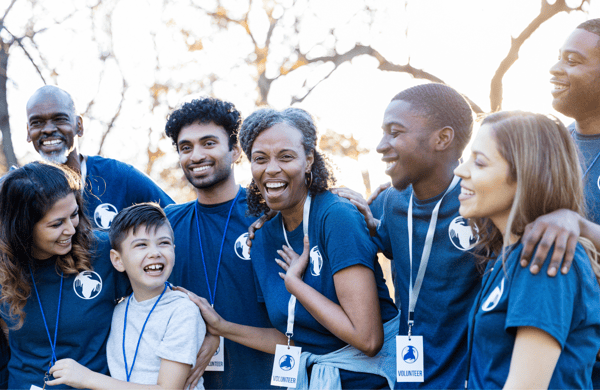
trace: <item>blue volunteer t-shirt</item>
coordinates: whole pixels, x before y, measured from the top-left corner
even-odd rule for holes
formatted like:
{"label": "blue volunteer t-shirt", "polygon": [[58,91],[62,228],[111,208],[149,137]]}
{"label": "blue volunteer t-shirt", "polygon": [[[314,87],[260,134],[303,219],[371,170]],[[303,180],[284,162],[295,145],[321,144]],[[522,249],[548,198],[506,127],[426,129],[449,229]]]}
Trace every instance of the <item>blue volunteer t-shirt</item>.
{"label": "blue volunteer t-shirt", "polygon": [[[209,295],[206,277],[207,273],[211,292],[213,296],[219,255],[225,225],[233,200],[213,206],[198,205],[200,212],[200,231],[206,267],[206,274],[202,262],[195,209],[196,201],[167,207],[165,211],[174,231],[176,260],[170,279],[171,283],[185,288],[209,300]],[[252,266],[246,241],[248,228],[257,218],[246,216],[246,189],[240,189],[240,194],[233,208],[226,235],[219,272],[214,308],[226,321],[255,327],[272,328],[264,304],[258,302]],[[205,389],[263,389],[270,388],[270,378],[273,362],[273,355],[255,350],[225,339],[225,364],[224,371],[206,371],[203,375]]]}
{"label": "blue volunteer t-shirt", "polygon": [[568,274],[555,277],[546,276],[552,250],[548,256],[541,271],[536,275],[531,274],[528,268],[519,266],[522,244],[518,242],[507,255],[504,267],[500,258],[489,263],[482,283],[483,287],[476,300],[470,315],[472,333],[472,354],[468,388],[503,388],[508,375],[517,328],[521,326],[535,327],[546,332],[558,341],[562,350],[549,385],[552,389],[592,389],[591,374],[596,354],[600,348],[600,288],[591,267],[589,259],[582,246],[578,244],[571,270]]}
{"label": "blue volunteer t-shirt", "polygon": [[86,175],[84,195],[86,214],[94,226],[104,230],[108,230],[113,219],[120,210],[137,203],[150,202],[157,202],[162,208],[175,202],[146,175],[130,165],[116,160],[97,156],[86,156]]}
{"label": "blue volunteer t-shirt", "polygon": [[[109,256],[110,246],[107,233],[95,232],[96,243],[91,262],[94,271],[85,271],[78,274],[65,276],[63,283],[56,346],[56,359],[71,358],[93,371],[109,375],[106,356],[106,344],[109,334],[113,310],[117,300],[127,294],[130,285],[126,275],[115,270],[111,264]],[[33,288],[24,309],[26,316],[24,324],[19,330],[9,330],[11,357],[8,365],[9,375],[8,387],[12,389],[29,389],[32,384],[43,388],[44,373],[48,370],[51,356],[51,348],[36,294]],[[49,331],[53,339],[55,334],[60,282],[61,278],[55,267],[55,259],[51,257],[48,261],[38,263],[34,271],[35,280]],[[16,324],[16,320],[8,318],[6,306],[2,311],[2,316],[9,326]],[[67,386],[52,386],[53,389],[71,388]]]}
{"label": "blue volunteer t-shirt", "polygon": [[583,173],[587,173],[584,178],[585,193],[588,219],[600,225],[600,202],[597,201],[600,199],[600,134],[594,135],[586,135],[578,133],[573,128],[572,135],[574,140],[580,151],[580,162]]}
{"label": "blue volunteer t-shirt", "polygon": [[[466,375],[468,314],[480,286],[480,277],[474,256],[468,251],[477,241],[466,220],[458,214],[460,186],[458,185],[442,199],[428,265],[415,309],[412,334],[423,336],[424,372],[424,383],[396,383],[396,388],[427,388],[442,389],[463,387]],[[407,216],[412,186],[402,191],[390,187],[377,197],[372,208],[375,217],[380,220],[377,237],[372,238],[383,252],[393,252],[392,275],[395,288],[395,303],[401,310],[399,335],[408,335],[407,319],[409,302],[410,262],[409,258]],[[443,193],[426,200],[413,199],[413,284],[416,279],[427,232],[434,207],[442,197]],[[377,210],[382,210],[383,215],[377,215]]]}
{"label": "blue volunteer t-shirt", "polygon": [[[350,202],[328,192],[315,195],[312,201],[309,219],[310,263],[305,272],[303,280],[333,302],[339,304],[333,278],[335,273],[348,267],[359,264],[367,267],[375,272],[383,324],[397,316],[397,311],[391,299],[376,256],[378,250],[369,238],[364,218]],[[287,327],[288,303],[291,295],[286,289],[284,282],[278,274],[283,270],[273,259],[280,258],[276,251],[286,244],[283,232],[282,218],[279,214],[257,231],[251,254],[257,278],[259,299],[265,301],[272,324],[281,332],[285,334]],[[296,345],[313,354],[326,354],[344,347],[348,344],[337,338],[316,320],[298,301],[296,307],[293,339]],[[377,388],[381,383],[387,387],[385,378],[374,375],[340,370],[343,389],[368,388]],[[303,227],[302,223],[294,230],[287,233],[288,241],[296,253],[303,253]]]}

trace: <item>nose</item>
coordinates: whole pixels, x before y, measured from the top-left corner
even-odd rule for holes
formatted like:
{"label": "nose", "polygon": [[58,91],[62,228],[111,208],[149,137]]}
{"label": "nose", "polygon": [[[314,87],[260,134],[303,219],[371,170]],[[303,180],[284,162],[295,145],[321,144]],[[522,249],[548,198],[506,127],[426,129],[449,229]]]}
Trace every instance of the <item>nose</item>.
{"label": "nose", "polygon": [[191,160],[194,162],[200,162],[206,159],[206,155],[205,151],[202,147],[198,146],[195,146],[192,152]]}
{"label": "nose", "polygon": [[158,246],[154,243],[150,243],[148,249],[148,257],[151,258],[159,258],[161,257],[161,253]]}
{"label": "nose", "polygon": [[550,68],[549,72],[554,76],[557,76],[565,72],[564,71],[562,64],[562,62],[560,59]]}
{"label": "nose", "polygon": [[76,232],[76,227],[77,225],[70,219],[68,219],[64,226],[65,226],[65,230],[64,228],[63,233],[64,235],[73,236]]}
{"label": "nose", "polygon": [[47,120],[49,121],[46,121],[42,130],[43,133],[52,133],[58,130],[57,126],[54,124],[52,120]]}
{"label": "nose", "polygon": [[279,164],[275,158],[273,158],[268,162],[266,167],[265,172],[270,175],[273,175],[281,171]]}
{"label": "nose", "polygon": [[380,154],[385,154],[389,147],[389,145],[386,134],[384,134],[381,139],[378,145],[377,144],[376,151]]}
{"label": "nose", "polygon": [[468,160],[462,163],[454,170],[454,174],[462,179],[466,179],[470,177],[470,172],[467,166],[471,159],[469,158]]}

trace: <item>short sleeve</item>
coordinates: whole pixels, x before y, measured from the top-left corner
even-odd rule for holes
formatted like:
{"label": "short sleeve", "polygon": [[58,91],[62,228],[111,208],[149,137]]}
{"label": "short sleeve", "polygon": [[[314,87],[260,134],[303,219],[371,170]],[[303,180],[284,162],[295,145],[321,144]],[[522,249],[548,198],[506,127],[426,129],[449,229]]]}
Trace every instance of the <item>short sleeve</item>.
{"label": "short sleeve", "polygon": [[[548,277],[547,271],[553,251],[550,250],[542,269],[535,275],[530,272],[528,268],[520,267],[517,260],[509,262],[514,268],[509,293],[505,329],[527,326],[538,328],[546,332],[558,341],[562,349],[568,336],[574,311],[574,304],[578,289],[579,270],[576,265],[577,261],[582,261],[582,256],[587,258],[580,246],[575,255],[580,258],[574,260],[574,266],[567,275],[560,274],[555,277]],[[521,256],[517,252],[514,256]]]}
{"label": "short sleeve", "polygon": [[145,202],[157,202],[162,208],[175,203],[151,178],[132,166],[130,166],[130,171],[128,185],[130,187],[131,193],[137,194],[137,199],[136,203]]}
{"label": "short sleeve", "polygon": [[380,221],[377,227],[377,235],[371,238],[372,240],[379,250],[389,259],[393,258],[390,238],[387,229],[387,218],[385,210],[386,202],[390,192],[390,188],[382,193],[374,200],[370,206],[371,212],[375,218]]}
{"label": "short sleeve", "polygon": [[355,265],[360,264],[374,270],[374,263],[377,252],[377,248],[370,238],[364,217],[350,202],[340,201],[331,206],[325,215],[323,228],[326,254],[331,264],[333,274],[345,268]]}
{"label": "short sleeve", "polygon": [[197,354],[203,341],[206,331],[206,327],[199,310],[195,304],[187,299],[180,299],[169,320],[163,339],[158,346],[156,353],[159,358],[186,364],[195,365]]}

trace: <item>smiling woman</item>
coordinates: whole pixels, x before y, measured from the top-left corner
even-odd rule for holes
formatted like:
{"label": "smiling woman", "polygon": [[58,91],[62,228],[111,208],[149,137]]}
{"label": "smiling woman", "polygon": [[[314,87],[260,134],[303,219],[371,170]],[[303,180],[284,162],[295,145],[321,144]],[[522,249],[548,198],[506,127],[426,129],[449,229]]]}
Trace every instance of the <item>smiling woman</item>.
{"label": "smiling woman", "polygon": [[125,278],[117,275],[108,258],[108,241],[105,234],[94,235],[83,209],[80,179],[73,171],[49,163],[35,162],[10,172],[4,177],[0,189],[0,314],[7,325],[11,355],[8,365],[9,377],[8,388],[29,388],[32,384],[43,387],[45,371],[59,358],[69,356],[96,370],[107,372],[105,345],[110,327],[110,320],[115,300],[125,295],[128,284]]}

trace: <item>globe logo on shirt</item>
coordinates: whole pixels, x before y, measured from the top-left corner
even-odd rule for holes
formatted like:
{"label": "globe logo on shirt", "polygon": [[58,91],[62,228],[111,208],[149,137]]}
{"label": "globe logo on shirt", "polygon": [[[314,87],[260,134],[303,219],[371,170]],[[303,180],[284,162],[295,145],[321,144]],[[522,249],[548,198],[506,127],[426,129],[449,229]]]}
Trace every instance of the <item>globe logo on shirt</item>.
{"label": "globe logo on shirt", "polygon": [[79,273],[75,279],[73,284],[73,288],[77,296],[85,300],[93,299],[99,295],[102,289],[102,280],[99,274],[93,271],[84,271]]}
{"label": "globe logo on shirt", "polygon": [[597,181],[597,185],[600,190],[600,176],[599,176]]}
{"label": "globe logo on shirt", "polygon": [[113,219],[117,215],[118,211],[114,205],[107,203],[103,203],[98,206],[95,210],[94,215],[94,220],[97,226],[105,230],[109,229]]}
{"label": "globe logo on shirt", "polygon": [[283,355],[279,360],[279,365],[282,370],[287,371],[291,370],[295,365],[295,359],[290,355]]}
{"label": "globe logo on shirt", "polygon": [[505,278],[503,278],[500,284],[501,285],[496,287],[490,294],[482,306],[481,309],[486,312],[493,310],[499,302],[502,296],[504,289]]}
{"label": "globe logo on shirt", "polygon": [[246,232],[239,236],[236,241],[234,245],[234,250],[238,257],[243,260],[250,260],[250,248],[246,243],[248,237],[248,233]]}
{"label": "globe logo on shirt", "polygon": [[310,251],[310,269],[311,275],[316,276],[320,276],[321,271],[323,264],[323,259],[318,249],[318,246],[314,246]]}
{"label": "globe logo on shirt", "polygon": [[413,346],[409,346],[411,345],[405,347],[402,351],[402,357],[405,362],[409,364],[411,364],[417,361],[418,359],[418,350]]}
{"label": "globe logo on shirt", "polygon": [[479,238],[478,233],[477,235],[478,230],[475,226],[476,231],[475,235],[469,225],[468,220],[460,216],[458,216],[451,221],[449,228],[449,236],[451,241],[456,248],[460,250],[465,251],[470,249],[477,244]]}

